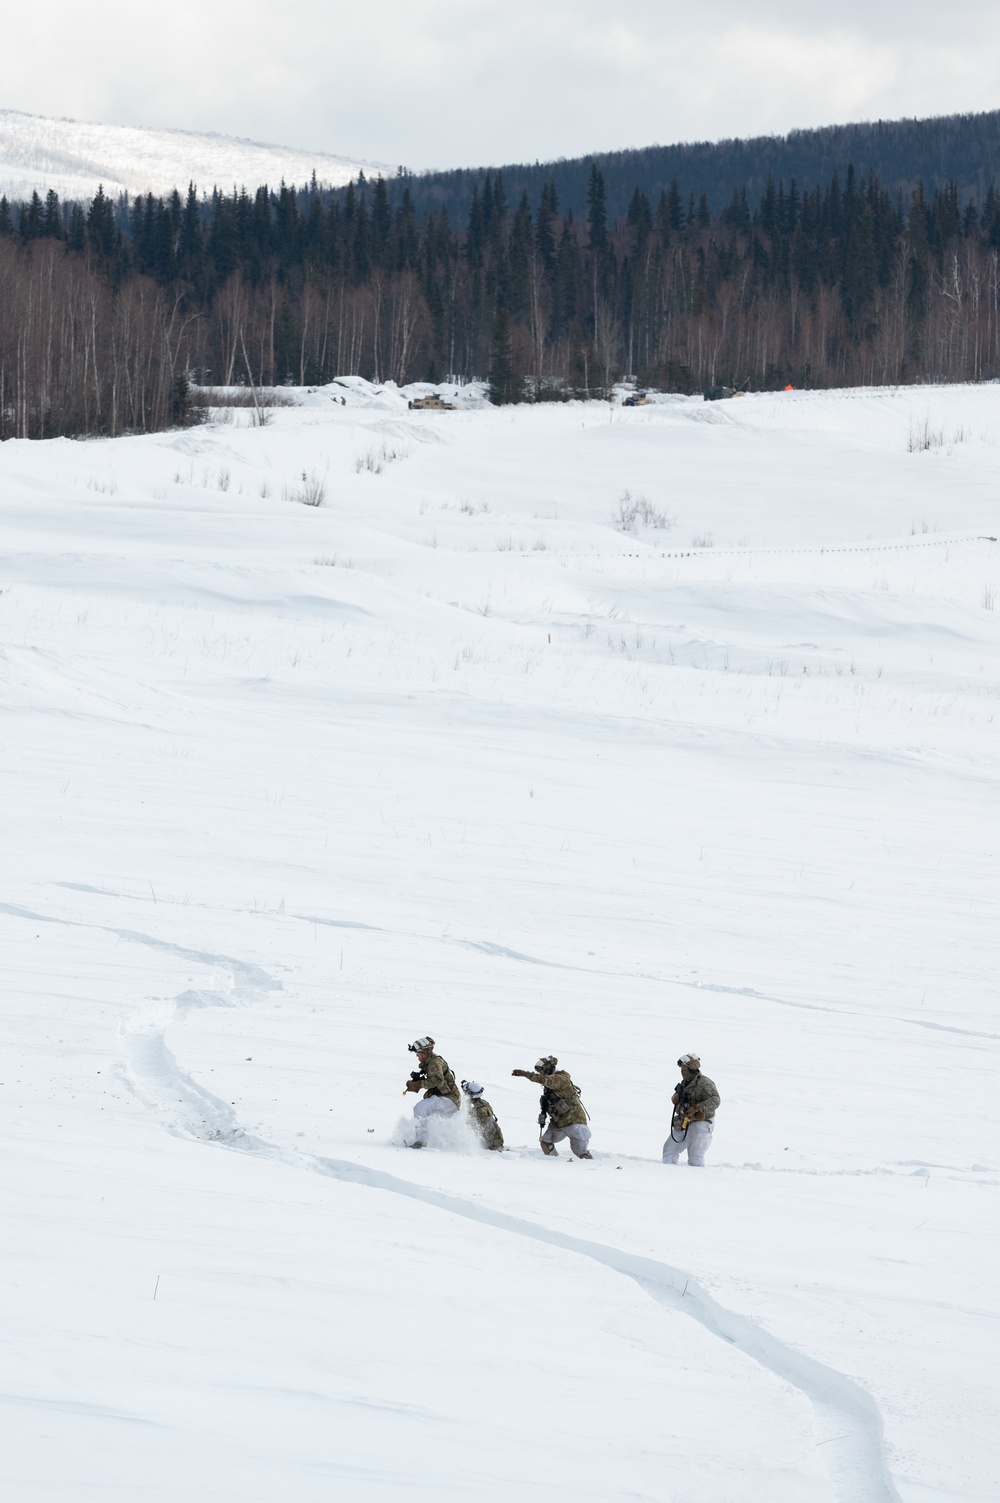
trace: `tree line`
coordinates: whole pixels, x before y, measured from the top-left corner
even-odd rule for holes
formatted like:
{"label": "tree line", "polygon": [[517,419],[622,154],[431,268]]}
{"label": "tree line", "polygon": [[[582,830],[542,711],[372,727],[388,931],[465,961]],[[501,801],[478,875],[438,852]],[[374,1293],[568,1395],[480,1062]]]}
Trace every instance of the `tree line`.
{"label": "tree line", "polygon": [[1000,195],[962,201],[954,184],[904,197],[849,169],[810,189],[770,178],[756,202],[740,187],[719,213],[672,182],[655,200],[636,186],[623,215],[610,217],[604,176],[595,161],[590,167],[585,213],[563,209],[554,180],[511,204],[502,173],[486,173],[461,226],[452,224],[446,205],[418,217],[408,186],[361,179],[340,195],[287,187],[201,197],[194,191],[115,202],[99,191],[89,205],[62,205],[54,193],[12,206],[0,198],[0,436],[143,432],[190,420],[198,413],[189,384],[318,385],[344,373],[395,381],[489,378],[495,402],[602,394],[621,376],[662,389],[690,392],[717,385],[751,388],[980,380],[1000,376]]}
{"label": "tree line", "polygon": [[[769,179],[806,185],[830,182],[836,170],[843,178],[850,162],[863,179],[872,171],[893,197],[900,190],[907,199],[922,181],[929,193],[951,181],[957,184],[963,203],[972,197],[982,204],[990,184],[1000,180],[1000,110],[921,119],[864,122],[793,131],[787,135],[654,145],[544,163],[510,164],[501,168],[510,202],[517,203],[524,191],[535,204],[545,184],[554,183],[564,210],[585,215],[591,167],[596,165],[605,180],[609,217],[623,218],[636,186],[655,204],[675,178],[698,199],[704,193],[714,214],[724,209],[735,191],[745,190],[752,204],[762,197]],[[435,171],[391,179],[388,186],[393,207],[408,186],[418,217],[446,205],[454,224],[467,220],[473,189],[483,190],[486,169],[473,167]]]}

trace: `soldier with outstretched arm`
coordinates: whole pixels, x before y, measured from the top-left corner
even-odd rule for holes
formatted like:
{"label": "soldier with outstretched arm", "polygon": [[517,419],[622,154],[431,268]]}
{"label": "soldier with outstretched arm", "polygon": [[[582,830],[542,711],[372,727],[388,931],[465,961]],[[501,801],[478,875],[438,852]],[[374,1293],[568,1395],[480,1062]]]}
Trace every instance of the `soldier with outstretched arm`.
{"label": "soldier with outstretched arm", "polygon": [[539,1142],[543,1152],[549,1156],[558,1156],[555,1144],[565,1138],[569,1139],[573,1154],[578,1158],[592,1159],[589,1147],[591,1132],[588,1124],[588,1115],[582,1104],[579,1091],[568,1072],[558,1070],[558,1059],[553,1056],[545,1056],[538,1061],[534,1071],[512,1070],[512,1076],[529,1079],[543,1087],[540,1105],[539,1125],[542,1129]]}
{"label": "soldier with outstretched arm", "polygon": [[663,1146],[662,1157],[664,1163],[677,1164],[682,1153],[687,1152],[689,1166],[703,1167],[714,1129],[714,1116],[722,1100],[713,1081],[701,1073],[700,1057],[693,1053],[686,1053],[677,1061],[682,1077],[672,1096],[673,1109],[670,1133]]}
{"label": "soldier with outstretched arm", "polygon": [[446,1061],[434,1052],[435,1042],[431,1037],[425,1036],[410,1044],[407,1050],[416,1054],[419,1068],[412,1072],[403,1092],[424,1092],[423,1098],[414,1104],[413,1113],[416,1123],[415,1141],[409,1146],[421,1149],[426,1145],[430,1118],[434,1116],[451,1117],[459,1110],[461,1099],[454,1075]]}

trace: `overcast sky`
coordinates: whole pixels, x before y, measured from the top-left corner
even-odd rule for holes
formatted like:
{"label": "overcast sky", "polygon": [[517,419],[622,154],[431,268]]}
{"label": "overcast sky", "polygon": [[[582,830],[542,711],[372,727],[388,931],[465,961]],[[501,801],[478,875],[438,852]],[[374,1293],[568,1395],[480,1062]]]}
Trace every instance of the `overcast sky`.
{"label": "overcast sky", "polygon": [[86,7],[73,0],[36,0],[5,15],[0,71],[0,107],[105,122],[212,131],[416,168],[542,159],[637,145],[775,132],[824,123],[989,109],[1000,106],[1000,6],[980,0],[897,0],[778,4],[775,0],[623,0],[356,0],[175,0],[152,9],[129,0],[103,0]]}

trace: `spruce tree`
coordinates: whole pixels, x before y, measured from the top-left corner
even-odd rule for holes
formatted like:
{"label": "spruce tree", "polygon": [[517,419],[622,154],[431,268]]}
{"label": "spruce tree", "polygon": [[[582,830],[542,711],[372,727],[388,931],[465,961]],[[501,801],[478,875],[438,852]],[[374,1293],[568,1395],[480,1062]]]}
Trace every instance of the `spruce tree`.
{"label": "spruce tree", "polygon": [[986,236],[989,247],[994,250],[1000,249],[1000,197],[991,184],[986,197],[982,220],[982,228]]}
{"label": "spruce tree", "polygon": [[20,232],[23,240],[31,240],[39,238],[42,234],[42,203],[37,191],[34,191],[28,204],[22,207],[20,218]]}
{"label": "spruce tree", "polygon": [[501,308],[493,324],[489,381],[489,394],[492,405],[507,405],[523,400],[523,381],[515,372],[511,318],[507,308]]}
{"label": "spruce tree", "polygon": [[216,192],[213,196],[210,225],[208,233],[208,253],[215,279],[220,285],[225,283],[240,262],[241,250],[237,219],[238,204]]}
{"label": "spruce tree", "polygon": [[511,234],[509,259],[510,309],[515,317],[523,316],[528,310],[530,298],[532,227],[529,203],[525,192],[513,219]]}
{"label": "spruce tree", "polygon": [[552,334],[558,335],[565,331],[577,315],[577,286],[579,270],[579,259],[575,239],[573,215],[569,214],[564,222],[557,253],[552,282]]}
{"label": "spruce tree", "polygon": [[325,258],[326,222],[319,194],[310,192],[306,219],[303,229],[303,252],[306,263],[311,267],[316,268],[322,265]]}
{"label": "spruce tree", "polygon": [[182,275],[193,281],[197,275],[201,258],[201,229],[199,208],[196,190],[193,183],[189,183],[187,195],[181,217],[179,236],[178,258]]}
{"label": "spruce tree", "polygon": [[363,283],[368,277],[371,267],[371,249],[370,224],[367,211],[366,194],[362,191],[359,197],[353,220],[352,230],[351,261],[354,279],[357,284]]}
{"label": "spruce tree", "polygon": [[675,176],[670,183],[667,199],[667,216],[669,229],[674,232],[680,231],[684,226],[685,221],[683,203],[677,178]]}
{"label": "spruce tree", "polygon": [[774,239],[780,220],[777,192],[773,178],[769,173],[764,194],[762,198],[755,218],[763,232],[770,239]]}
{"label": "spruce tree", "polygon": [[627,213],[627,222],[634,232],[637,246],[642,246],[652,228],[652,211],[648,197],[636,186],[631,199]]}
{"label": "spruce tree", "polygon": [[801,196],[795,178],[791,178],[786,207],[786,231],[789,235],[793,233],[798,223],[801,210]]}
{"label": "spruce tree", "polygon": [[493,180],[492,210],[490,216],[490,227],[502,226],[508,211],[507,197],[502,173],[497,171]]}
{"label": "spruce tree", "polygon": [[376,180],[373,195],[371,223],[371,252],[373,261],[376,266],[382,267],[386,265],[388,255],[392,221],[386,185],[380,174]]}
{"label": "spruce tree", "polygon": [[104,193],[100,184],[86,216],[86,236],[88,248],[99,256],[109,261],[117,248],[118,237],[113,206]]}
{"label": "spruce tree", "polygon": [[546,273],[551,274],[554,265],[556,252],[555,225],[558,209],[558,196],[554,182],[550,181],[543,185],[536,222],[536,244],[541,261]]}
{"label": "spruce tree", "polygon": [[84,250],[86,243],[86,218],[80,205],[74,203],[70,211],[70,216],[67,234],[67,245],[70,250],[80,252]]}
{"label": "spruce tree", "polygon": [[409,270],[416,267],[419,255],[420,239],[410,189],[406,185],[401,203],[397,211],[394,231],[396,246],[395,264],[398,270]]}
{"label": "spruce tree", "polygon": [[592,161],[587,189],[589,246],[591,253],[597,256],[603,256],[607,250],[607,221],[606,190],[603,175]]}
{"label": "spruce tree", "polygon": [[41,232],[43,236],[55,238],[64,238],[65,232],[58,194],[51,188],[47,193],[42,216]]}
{"label": "spruce tree", "polygon": [[471,267],[475,270],[481,269],[483,248],[485,235],[483,207],[478,188],[474,185],[471,200],[465,242],[465,253]]}

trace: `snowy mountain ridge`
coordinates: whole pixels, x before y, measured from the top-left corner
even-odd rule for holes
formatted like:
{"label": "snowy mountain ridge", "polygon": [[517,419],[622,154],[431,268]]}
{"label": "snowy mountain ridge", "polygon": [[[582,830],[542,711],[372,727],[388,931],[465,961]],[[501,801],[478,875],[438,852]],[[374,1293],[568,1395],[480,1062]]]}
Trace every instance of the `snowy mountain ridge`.
{"label": "snowy mountain ridge", "polygon": [[215,134],[173,129],[100,124],[42,117],[0,108],[0,194],[13,201],[29,198],[34,190],[43,196],[52,188],[64,199],[90,199],[102,184],[107,194],[184,191],[190,181],[202,192],[244,186],[251,189],[263,184],[307,184],[314,173],[321,186],[344,186],[361,172],[388,171],[384,166],[320,152],[310,152]]}

